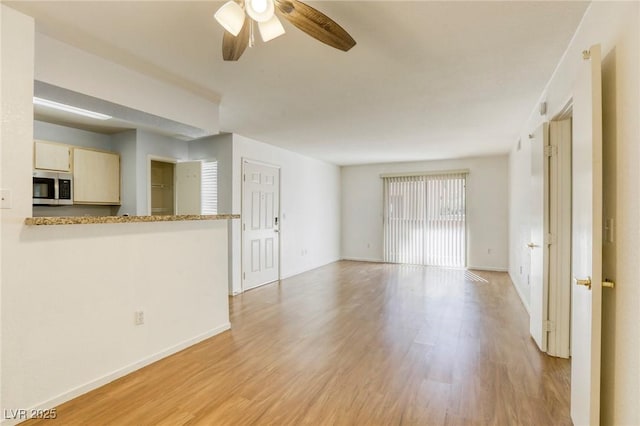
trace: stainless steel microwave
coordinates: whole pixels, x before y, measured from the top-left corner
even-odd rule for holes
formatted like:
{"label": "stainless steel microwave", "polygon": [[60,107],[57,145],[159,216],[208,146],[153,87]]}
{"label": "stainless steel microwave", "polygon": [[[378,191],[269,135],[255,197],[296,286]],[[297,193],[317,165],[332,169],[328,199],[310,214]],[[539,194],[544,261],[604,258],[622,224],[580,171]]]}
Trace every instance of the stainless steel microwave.
{"label": "stainless steel microwave", "polygon": [[33,171],[33,205],[73,205],[73,179],[72,174],[66,173],[37,171]]}

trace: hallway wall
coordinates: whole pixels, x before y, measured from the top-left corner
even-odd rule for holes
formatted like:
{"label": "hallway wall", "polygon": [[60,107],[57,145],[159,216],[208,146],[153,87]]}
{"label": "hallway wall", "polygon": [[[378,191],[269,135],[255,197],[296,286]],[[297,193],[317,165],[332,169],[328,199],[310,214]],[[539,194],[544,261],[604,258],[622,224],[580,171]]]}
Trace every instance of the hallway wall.
{"label": "hallway wall", "polygon": [[[592,2],[572,41],[540,99],[547,102],[548,115],[540,116],[537,104],[519,136],[523,145],[541,122],[549,120],[563,108],[571,97],[574,80],[582,60],[582,51],[595,44],[601,44],[603,61],[603,134],[605,162],[605,216],[615,220],[615,242],[604,246],[604,275],[616,282],[616,290],[603,292],[603,317],[601,419],[603,425],[640,425],[640,412],[636,403],[640,400],[640,303],[640,285],[637,278],[640,274],[640,194],[637,188],[640,181],[640,123],[640,88],[639,84],[640,66],[640,2]],[[512,279],[521,292],[525,290],[519,268],[523,261],[522,243],[529,232],[528,224],[522,217],[527,210],[527,200],[519,193],[528,180],[530,155],[526,148],[518,151],[515,144],[510,156],[510,257],[509,272]]]}

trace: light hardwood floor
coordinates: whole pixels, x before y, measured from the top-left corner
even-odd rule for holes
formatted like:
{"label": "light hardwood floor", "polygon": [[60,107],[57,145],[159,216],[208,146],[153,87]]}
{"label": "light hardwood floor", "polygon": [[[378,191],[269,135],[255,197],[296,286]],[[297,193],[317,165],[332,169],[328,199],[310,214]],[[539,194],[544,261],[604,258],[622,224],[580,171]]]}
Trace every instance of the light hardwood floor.
{"label": "light hardwood floor", "polygon": [[528,333],[528,317],[505,273],[482,272],[342,261],[231,298],[232,329],[58,407],[58,421],[44,420],[25,423],[31,425],[59,423],[66,425],[299,425],[388,425],[569,425],[570,362],[540,354]]}

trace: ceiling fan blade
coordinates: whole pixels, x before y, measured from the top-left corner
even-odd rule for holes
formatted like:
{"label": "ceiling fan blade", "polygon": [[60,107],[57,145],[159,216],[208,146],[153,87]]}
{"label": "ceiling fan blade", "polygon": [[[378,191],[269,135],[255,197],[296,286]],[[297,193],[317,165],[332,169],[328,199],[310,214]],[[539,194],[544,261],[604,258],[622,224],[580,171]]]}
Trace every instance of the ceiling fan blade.
{"label": "ceiling fan blade", "polygon": [[222,48],[223,58],[226,61],[237,61],[241,56],[245,50],[249,42],[250,30],[250,20],[245,18],[244,24],[240,32],[237,36],[234,36],[226,30],[224,32]]}
{"label": "ceiling fan blade", "polygon": [[330,46],[340,50],[347,51],[353,47],[356,43],[354,39],[338,24],[328,17],[314,8],[303,3],[297,0],[274,0],[276,7],[284,18],[288,20],[295,26],[309,35],[322,42]]}

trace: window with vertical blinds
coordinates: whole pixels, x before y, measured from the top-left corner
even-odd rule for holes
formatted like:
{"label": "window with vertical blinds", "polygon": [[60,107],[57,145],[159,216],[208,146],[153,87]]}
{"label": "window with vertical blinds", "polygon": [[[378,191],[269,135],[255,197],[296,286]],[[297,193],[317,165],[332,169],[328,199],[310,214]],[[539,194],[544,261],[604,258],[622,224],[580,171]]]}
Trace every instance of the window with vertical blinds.
{"label": "window with vertical blinds", "polygon": [[218,211],[218,165],[217,161],[206,161],[202,163],[201,190],[201,214],[206,215],[215,215]]}
{"label": "window with vertical blinds", "polygon": [[466,201],[465,196],[466,172],[433,175],[413,176],[383,176],[384,200],[384,260],[387,262],[438,266],[463,267],[466,263]]}

